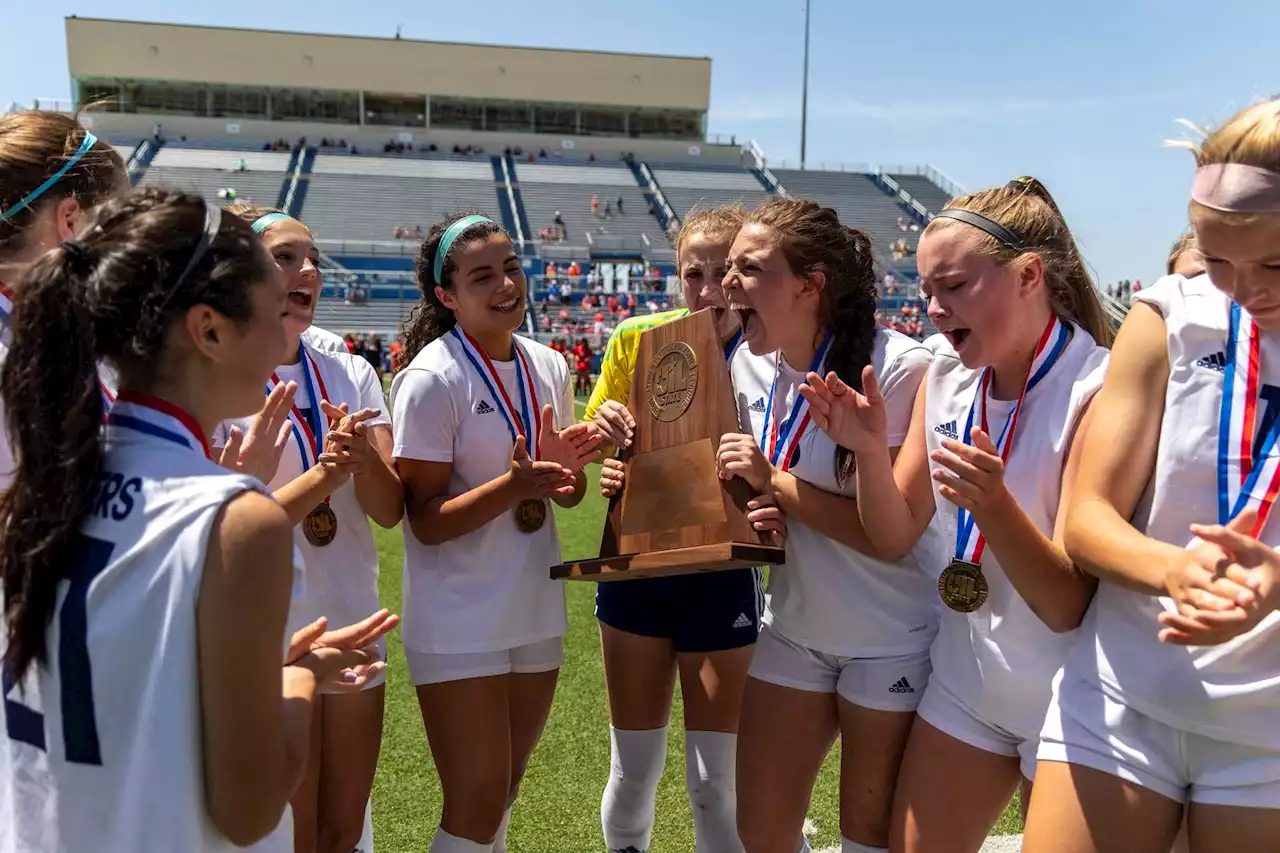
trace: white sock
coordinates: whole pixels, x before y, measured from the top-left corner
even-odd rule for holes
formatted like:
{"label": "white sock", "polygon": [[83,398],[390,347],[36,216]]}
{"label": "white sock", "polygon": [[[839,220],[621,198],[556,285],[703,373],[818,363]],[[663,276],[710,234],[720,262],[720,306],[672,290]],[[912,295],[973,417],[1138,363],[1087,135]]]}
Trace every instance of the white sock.
{"label": "white sock", "polygon": [[373,853],[374,849],[373,844],[373,832],[371,808],[371,797],[366,807],[365,820],[361,838],[356,849],[351,853]]}
{"label": "white sock", "polygon": [[507,835],[513,806],[507,809],[496,835],[492,850],[492,853],[507,853]]}
{"label": "white sock", "polygon": [[493,844],[484,844],[450,834],[441,827],[438,827],[430,848],[430,853],[492,853]]}
{"label": "white sock", "polygon": [[807,839],[807,837],[802,836],[802,843],[798,853],[811,853],[811,849]]}
{"label": "white sock", "polygon": [[602,797],[601,818],[606,847],[611,851],[624,851],[630,848],[637,853],[645,853],[649,848],[654,819],[656,793],[666,760],[667,728],[638,731],[621,730],[611,727],[611,765],[610,776]]}
{"label": "white sock", "polygon": [[863,844],[842,838],[841,853],[887,853],[888,848]]}
{"label": "white sock", "polygon": [[735,773],[737,734],[703,731],[687,731],[686,736],[686,784],[691,805],[695,832],[695,853],[742,853],[744,848],[737,833]]}

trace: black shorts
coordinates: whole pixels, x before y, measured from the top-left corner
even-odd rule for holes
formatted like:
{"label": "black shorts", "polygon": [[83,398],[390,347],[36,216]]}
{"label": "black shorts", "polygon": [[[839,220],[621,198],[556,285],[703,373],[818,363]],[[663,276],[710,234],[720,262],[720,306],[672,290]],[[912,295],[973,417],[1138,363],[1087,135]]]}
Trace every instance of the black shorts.
{"label": "black shorts", "polygon": [[597,586],[596,615],[599,621],[618,630],[643,636],[671,639],[677,652],[713,652],[743,647],[756,643],[764,606],[761,571],[753,568],[601,583]]}

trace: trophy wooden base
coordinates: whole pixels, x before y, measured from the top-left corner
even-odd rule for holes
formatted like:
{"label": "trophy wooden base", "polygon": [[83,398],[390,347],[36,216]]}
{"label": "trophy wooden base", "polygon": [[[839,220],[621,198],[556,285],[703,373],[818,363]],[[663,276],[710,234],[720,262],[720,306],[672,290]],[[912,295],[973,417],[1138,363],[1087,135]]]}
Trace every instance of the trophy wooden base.
{"label": "trophy wooden base", "polygon": [[755,567],[768,564],[782,564],[785,559],[785,549],[777,547],[744,543],[729,542],[576,561],[553,566],[551,570],[551,578],[600,582]]}

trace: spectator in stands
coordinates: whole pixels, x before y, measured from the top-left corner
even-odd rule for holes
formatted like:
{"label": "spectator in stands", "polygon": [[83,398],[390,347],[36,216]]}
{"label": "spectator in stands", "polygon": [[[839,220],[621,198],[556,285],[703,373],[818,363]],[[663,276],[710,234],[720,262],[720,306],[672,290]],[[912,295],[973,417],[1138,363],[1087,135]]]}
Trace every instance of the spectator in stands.
{"label": "spectator in stands", "polygon": [[655,206],[652,197],[646,196],[647,213],[651,216],[655,215]]}
{"label": "spectator in stands", "polygon": [[896,293],[896,280],[892,273],[886,272],[883,281],[883,295],[891,295]]}
{"label": "spectator in stands", "polygon": [[556,210],[553,218],[553,222],[560,230],[562,234],[566,233],[567,229],[560,210]]}
{"label": "spectator in stands", "polygon": [[606,200],[603,214],[605,219],[611,218],[612,214],[612,200]]}
{"label": "spectator in stands", "polygon": [[582,274],[581,268],[577,262],[573,261],[569,266],[566,273],[575,284],[577,283]]}
{"label": "spectator in stands", "polygon": [[413,229],[412,235],[412,239],[420,241],[426,238],[420,225],[415,225]]}
{"label": "spectator in stands", "polygon": [[902,216],[899,216],[896,221],[897,226],[900,231],[905,232],[909,231],[909,224],[907,218]]}
{"label": "spectator in stands", "polygon": [[573,348],[575,381],[574,390],[574,396],[590,396],[592,386],[590,368],[592,351],[585,337],[578,339]]}
{"label": "spectator in stands", "polygon": [[590,202],[591,213],[593,217],[598,217],[600,213],[600,201],[598,195],[593,193]]}
{"label": "spectator in stands", "polygon": [[624,215],[624,210],[623,206],[624,200],[620,194],[616,201],[616,207],[618,215]]}
{"label": "spectator in stands", "polygon": [[590,153],[588,157],[588,163],[593,163],[596,161],[596,157],[594,153]]}
{"label": "spectator in stands", "polygon": [[541,148],[537,155],[539,159],[546,159],[548,155],[545,148]]}

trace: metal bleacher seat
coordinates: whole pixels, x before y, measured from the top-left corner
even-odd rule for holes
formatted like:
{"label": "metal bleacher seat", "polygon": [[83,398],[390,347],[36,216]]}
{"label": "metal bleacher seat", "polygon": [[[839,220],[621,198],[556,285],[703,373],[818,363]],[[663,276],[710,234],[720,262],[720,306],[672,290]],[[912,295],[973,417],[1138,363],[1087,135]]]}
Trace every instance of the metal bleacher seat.
{"label": "metal bleacher seat", "polygon": [[[541,229],[552,225],[556,211],[560,212],[565,225],[565,244],[575,246],[585,246],[591,243],[610,248],[643,251],[646,236],[650,246],[666,248],[667,241],[658,222],[648,211],[643,193],[629,167],[613,165],[556,165],[539,163],[517,164],[515,169],[530,226],[536,235]],[[609,219],[602,218],[607,204],[615,209],[620,196],[624,202],[622,215],[614,209]],[[592,216],[590,202],[593,195],[598,196],[600,217]]]}
{"label": "metal bleacher seat", "polygon": [[330,240],[391,241],[394,228],[398,225],[410,228],[421,226],[424,231],[444,215],[462,210],[478,210],[496,219],[499,215],[493,170],[489,158],[473,160],[358,156],[321,154],[316,159],[301,215],[317,236]]}
{"label": "metal bleacher seat", "polygon": [[376,300],[362,303],[348,304],[339,298],[322,298],[317,305],[315,324],[338,335],[348,332],[373,333],[381,335],[388,341],[394,339],[417,302],[405,300]]}
{"label": "metal bleacher seat", "polygon": [[[226,206],[231,200],[217,197],[219,189],[235,189],[238,201],[271,206],[276,205],[291,157],[288,152],[210,150],[165,146],[159,150],[139,183],[146,185],[162,185],[199,192],[206,200]],[[238,171],[242,160],[246,171]]]}
{"label": "metal bleacher seat", "polygon": [[949,195],[926,177],[920,175],[900,174],[889,175],[908,193],[917,200],[930,212],[936,214],[944,208],[950,199]]}
{"label": "metal bleacher seat", "polygon": [[749,210],[774,198],[753,174],[743,169],[685,169],[662,167],[652,167],[653,174],[669,204],[677,215],[682,218],[695,209],[702,209],[740,202]]}
{"label": "metal bleacher seat", "polygon": [[877,254],[887,256],[892,242],[900,238],[914,251],[920,232],[902,232],[897,225],[898,218],[907,216],[905,209],[875,184],[867,173],[784,170],[772,170],[775,177],[794,198],[810,199],[835,210],[843,224],[863,230],[877,247]]}

